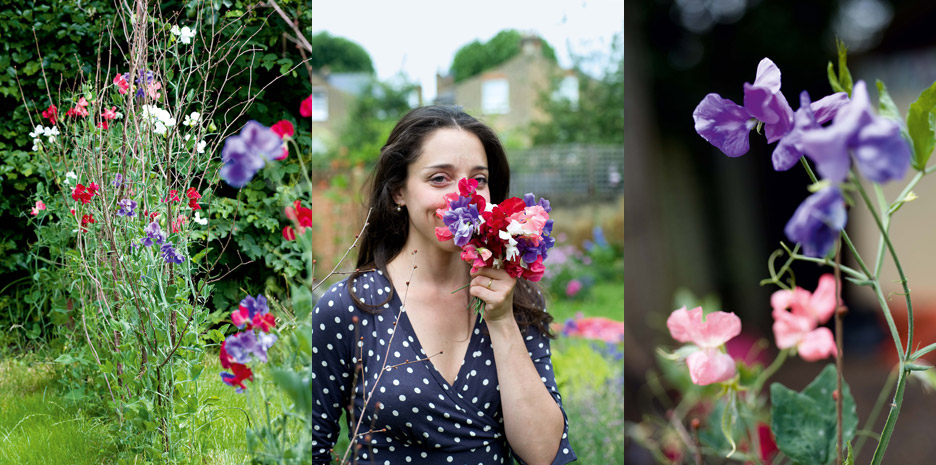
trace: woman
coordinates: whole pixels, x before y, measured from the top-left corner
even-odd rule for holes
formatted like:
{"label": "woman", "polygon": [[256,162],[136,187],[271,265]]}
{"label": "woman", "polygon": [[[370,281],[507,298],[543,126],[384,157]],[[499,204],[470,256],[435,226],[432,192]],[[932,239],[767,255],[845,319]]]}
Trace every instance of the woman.
{"label": "woman", "polygon": [[[338,422],[342,409],[350,407],[352,432],[360,420],[355,452],[359,462],[384,464],[429,463],[485,464],[496,463],[562,464],[576,460],[567,439],[567,427],[550,362],[548,325],[552,318],[544,311],[543,298],[535,284],[510,277],[504,270],[484,268],[472,274],[453,241],[439,242],[433,230],[442,224],[434,212],[444,206],[443,194],[456,191],[460,178],[477,179],[479,193],[496,204],[507,198],[509,171],[504,150],[492,130],[457,108],[434,106],[415,109],[400,119],[383,147],[370,185],[371,218],[359,243],[358,270],[346,280],[331,287],[311,313],[314,350],[322,359],[309,383],[321,389],[314,393],[320,411],[314,459],[325,463],[339,432]],[[483,320],[468,308],[472,296],[487,302]]]}

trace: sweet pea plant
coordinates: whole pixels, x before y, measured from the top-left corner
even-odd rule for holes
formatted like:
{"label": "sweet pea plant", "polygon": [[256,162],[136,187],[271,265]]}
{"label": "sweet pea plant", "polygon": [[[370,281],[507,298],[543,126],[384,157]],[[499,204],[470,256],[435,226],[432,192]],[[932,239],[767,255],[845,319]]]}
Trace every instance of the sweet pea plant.
{"label": "sweet pea plant", "polygon": [[[882,463],[902,406],[907,383],[912,374],[932,369],[918,358],[936,349],[936,342],[914,340],[913,311],[910,289],[889,232],[890,221],[903,204],[916,198],[911,189],[936,167],[926,165],[936,143],[936,83],[924,90],[903,118],[880,81],[876,83],[879,97],[876,109],[871,103],[867,83],[853,81],[846,65],[845,49],[839,44],[838,74],[830,61],[827,74],[834,93],[815,101],[804,91],[799,96],[799,108],[794,112],[781,90],[781,75],[778,66],[765,57],[758,65],[754,82],[743,85],[743,106],[715,94],[707,94],[693,113],[697,133],[731,158],[748,152],[750,132],[755,129],[776,145],[771,156],[774,168],[779,171],[791,169],[799,162],[814,183],[809,194],[784,227],[792,247],[786,244],[768,258],[769,277],[760,283],[779,287],[769,301],[773,319],[773,341],[779,353],[766,368],[744,355],[753,347],[735,344],[743,321],[733,313],[683,307],[671,313],[665,322],[671,337],[683,345],[673,352],[661,349],[658,356],[665,378],[682,391],[681,402],[671,409],[666,419],[631,426],[629,433],[665,463],[703,463],[705,454],[748,463],[779,463],[785,459],[802,464],[852,463],[867,435],[852,443],[858,429],[856,409],[842,370],[842,319],[846,309],[840,297],[843,279],[873,289],[897,351],[896,388],[893,377],[884,384],[879,402],[864,428],[872,427],[882,400],[890,399],[886,421],[877,439],[871,464]],[[881,238],[872,263],[858,251],[845,229],[849,205],[867,207],[878,228]],[[763,393],[766,383],[790,355],[811,362],[835,359],[800,393],[775,382]],[[882,263],[888,255],[899,273],[908,316],[906,343],[902,342],[880,281]],[[796,285],[793,269],[800,262],[830,267],[812,292]],[[880,184],[903,179],[911,168],[915,173],[895,200],[886,200]],[[841,264],[842,248],[858,263],[855,269]],[[834,331],[824,325],[834,319]]]}
{"label": "sweet pea plant", "polygon": [[[69,390],[65,397],[115,417],[120,452],[143,453],[152,460],[173,462],[204,455],[195,433],[210,426],[219,409],[203,387],[204,359],[213,346],[225,347],[234,376],[224,380],[242,386],[247,362],[254,358],[264,361],[266,351],[276,340],[275,323],[262,296],[244,298],[246,313],[234,312],[232,324],[245,331],[226,337],[232,326],[224,321],[231,311],[224,307],[212,312],[209,306],[216,283],[225,276],[209,260],[210,242],[229,233],[218,226],[226,224],[214,208],[222,202],[214,194],[223,165],[210,156],[243,112],[215,115],[222,102],[212,101],[211,77],[231,71],[225,62],[238,53],[239,42],[220,43],[221,22],[171,21],[151,14],[146,2],[136,2],[134,13],[117,19],[125,22],[127,37],[113,37],[115,48],[126,52],[113,67],[100,66],[71,92],[26,97],[26,107],[39,107],[31,147],[44,180],[36,186],[35,202],[23,207],[38,236],[30,258],[56,267],[41,283],[53,300],[53,318],[64,343],[57,361]],[[273,136],[279,148],[292,131],[290,122],[282,122]],[[47,100],[39,106],[32,99]],[[286,156],[285,148],[274,156]]]}

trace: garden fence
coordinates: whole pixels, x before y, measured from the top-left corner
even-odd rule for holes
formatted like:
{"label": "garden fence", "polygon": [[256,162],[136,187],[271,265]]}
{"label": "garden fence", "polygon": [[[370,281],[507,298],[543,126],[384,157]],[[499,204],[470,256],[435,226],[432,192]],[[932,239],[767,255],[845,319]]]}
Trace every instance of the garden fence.
{"label": "garden fence", "polygon": [[521,195],[528,192],[547,198],[555,205],[571,205],[583,203],[610,201],[624,194],[625,158],[623,145],[595,145],[577,144],[575,145],[556,145],[509,151],[508,156],[511,168],[511,195]]}

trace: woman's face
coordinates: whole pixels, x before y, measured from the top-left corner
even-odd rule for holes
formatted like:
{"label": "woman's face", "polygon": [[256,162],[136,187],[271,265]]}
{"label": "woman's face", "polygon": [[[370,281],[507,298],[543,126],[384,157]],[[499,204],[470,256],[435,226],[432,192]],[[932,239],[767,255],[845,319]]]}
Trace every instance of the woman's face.
{"label": "woman's face", "polygon": [[448,193],[458,191],[457,183],[461,178],[476,179],[478,183],[477,192],[490,202],[490,194],[488,183],[489,175],[485,150],[479,138],[472,133],[458,128],[444,128],[431,133],[423,143],[420,156],[408,166],[407,178],[404,186],[394,197],[397,204],[405,205],[409,216],[409,242],[434,244],[450,251],[460,250],[452,241],[439,242],[435,235],[435,228],[444,226],[442,220],[436,216],[436,210],[445,207],[443,196]]}

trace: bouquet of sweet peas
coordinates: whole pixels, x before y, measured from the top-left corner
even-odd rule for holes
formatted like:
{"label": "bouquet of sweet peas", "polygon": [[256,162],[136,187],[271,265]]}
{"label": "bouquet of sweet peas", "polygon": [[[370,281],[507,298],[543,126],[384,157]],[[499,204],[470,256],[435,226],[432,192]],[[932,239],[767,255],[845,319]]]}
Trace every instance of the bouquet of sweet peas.
{"label": "bouquet of sweet peas", "polygon": [[[445,227],[437,227],[435,232],[439,241],[454,240],[455,244],[462,248],[461,258],[472,265],[472,273],[483,267],[503,268],[514,278],[520,277],[533,281],[540,281],[544,271],[543,261],[556,241],[550,236],[554,222],[549,217],[550,205],[548,200],[540,198],[538,202],[532,193],[525,194],[523,199],[516,197],[509,198],[498,204],[490,204],[477,192],[478,180],[462,178],[458,183],[459,193],[449,193],[444,196],[446,207],[437,210],[436,215],[443,220]],[[474,305],[475,310],[483,315],[484,302],[477,298]]]}

